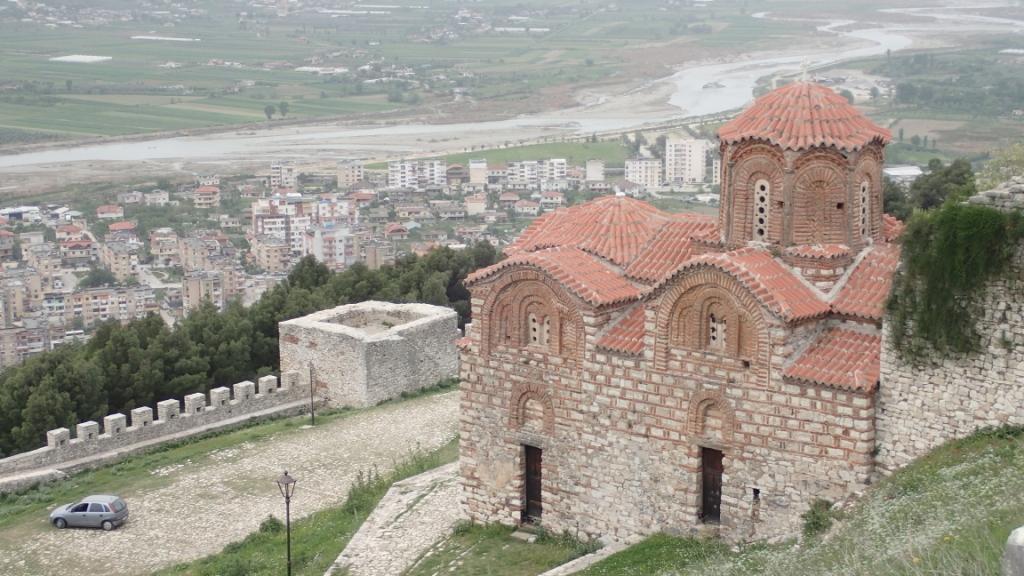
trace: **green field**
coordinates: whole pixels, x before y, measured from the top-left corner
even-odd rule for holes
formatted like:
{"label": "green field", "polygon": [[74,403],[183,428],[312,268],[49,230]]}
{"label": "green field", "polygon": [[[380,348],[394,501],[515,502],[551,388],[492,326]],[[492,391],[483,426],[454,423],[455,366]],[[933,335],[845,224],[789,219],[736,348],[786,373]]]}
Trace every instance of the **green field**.
{"label": "green field", "polygon": [[[67,137],[116,135],[265,121],[264,106],[288,101],[288,118],[329,117],[388,110],[425,102],[431,106],[452,104],[456,87],[478,104],[492,102],[494,111],[508,111],[508,106],[544,107],[548,89],[666,74],[667,63],[680,62],[696,55],[757,49],[807,31],[807,25],[751,19],[750,14],[766,0],[722,0],[713,7],[673,6],[669,12],[661,0],[636,0],[625,11],[595,0],[514,1],[489,0],[471,5],[474,20],[460,21],[455,16],[463,6],[436,0],[390,9],[387,15],[324,14],[306,7],[284,17],[261,7],[247,9],[211,0],[194,2],[197,11],[186,14],[177,3],[156,0],[174,18],[139,12],[126,0],[103,0],[93,3],[70,2],[66,22],[58,25],[35,20],[11,2],[0,13],[0,136],[6,144],[39,139],[39,133]],[[362,65],[405,68],[412,73],[401,87],[363,82],[373,75],[356,72]],[[133,20],[98,23],[73,7],[92,3],[130,15]],[[305,65],[344,67],[353,73],[326,77],[294,69]],[[92,63],[55,62],[49,59],[69,55],[108,56],[111,60]],[[528,27],[545,30],[528,33],[496,32],[490,26],[515,26],[526,13]],[[195,42],[131,39],[138,35],[200,39]],[[449,36],[430,36],[440,30]]]}

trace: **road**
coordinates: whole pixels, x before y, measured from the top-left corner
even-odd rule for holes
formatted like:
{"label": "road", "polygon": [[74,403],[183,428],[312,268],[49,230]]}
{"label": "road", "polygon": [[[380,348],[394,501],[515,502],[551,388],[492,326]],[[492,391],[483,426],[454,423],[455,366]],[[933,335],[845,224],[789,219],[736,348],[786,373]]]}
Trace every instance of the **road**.
{"label": "road", "polygon": [[433,450],[455,438],[457,426],[457,391],[390,404],[305,429],[298,428],[214,452],[194,461],[149,471],[155,486],[121,494],[130,506],[131,517],[125,526],[110,533],[97,530],[56,530],[49,526],[44,512],[33,525],[16,525],[0,532],[0,574],[7,576],[43,576],[51,574],[147,574],[157,569],[209,555],[257,530],[261,521],[271,513],[281,516],[281,499],[274,481],[285,468],[299,481],[292,505],[292,518],[299,518],[322,509],[341,504],[356,475],[375,467],[383,473],[414,449]]}

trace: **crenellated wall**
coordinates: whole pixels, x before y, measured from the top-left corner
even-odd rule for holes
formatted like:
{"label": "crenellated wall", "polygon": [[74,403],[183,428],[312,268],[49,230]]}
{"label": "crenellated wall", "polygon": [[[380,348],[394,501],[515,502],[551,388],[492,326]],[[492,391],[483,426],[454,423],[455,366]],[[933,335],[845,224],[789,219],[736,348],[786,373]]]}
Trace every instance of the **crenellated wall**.
{"label": "crenellated wall", "polygon": [[11,477],[30,471],[53,468],[65,471],[89,467],[89,458],[113,452],[127,454],[140,444],[152,445],[163,439],[175,439],[192,432],[202,432],[219,424],[230,425],[241,417],[258,415],[267,416],[308,410],[308,390],[299,385],[299,374],[285,371],[280,380],[275,376],[264,376],[256,382],[246,381],[234,384],[232,388],[220,387],[210,390],[208,395],[197,393],[186,396],[182,401],[171,399],[158,402],[155,420],[152,408],[143,407],[132,410],[129,417],[120,413],[105,416],[102,423],[91,421],[77,423],[73,437],[69,428],[58,428],[47,433],[47,446],[0,460],[0,492],[22,488],[33,483],[27,480],[15,482]]}

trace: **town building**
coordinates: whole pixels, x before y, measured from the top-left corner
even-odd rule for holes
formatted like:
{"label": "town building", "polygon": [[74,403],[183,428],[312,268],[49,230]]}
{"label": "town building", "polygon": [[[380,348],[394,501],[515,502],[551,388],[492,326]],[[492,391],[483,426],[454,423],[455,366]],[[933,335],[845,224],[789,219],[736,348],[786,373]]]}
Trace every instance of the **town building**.
{"label": "town building", "polygon": [[149,252],[153,259],[153,265],[159,267],[166,267],[180,265],[179,248],[179,238],[176,232],[171,228],[164,227],[151,230],[148,237],[149,247]]}
{"label": "town building", "polygon": [[297,186],[297,173],[294,164],[290,162],[276,162],[271,165],[269,180],[270,189],[284,188],[293,189]]}
{"label": "town building", "polygon": [[205,302],[211,302],[217,309],[222,310],[228,302],[224,282],[224,274],[218,270],[189,271],[182,280],[182,307],[186,313],[197,309]]}
{"label": "town building", "polygon": [[591,159],[586,162],[585,169],[585,180],[588,182],[603,182],[605,179],[605,164],[604,160],[596,159]]}
{"label": "town building", "polygon": [[304,245],[303,254],[312,256],[332,270],[337,271],[345,269],[358,261],[358,241],[349,228],[344,226],[327,225],[313,227],[306,230],[304,236]]}
{"label": "town building", "polygon": [[148,206],[162,207],[168,205],[170,201],[170,196],[168,192],[160,189],[155,189],[143,195],[143,203]]}
{"label": "town building", "polygon": [[445,162],[438,160],[400,160],[388,162],[387,187],[394,188],[410,189],[420,191],[432,186],[443,187],[447,184],[447,170]]}
{"label": "town building", "polygon": [[273,273],[284,272],[288,270],[290,261],[291,247],[289,243],[277,237],[263,235],[254,237],[250,243],[251,257],[254,264],[266,272]]}
{"label": "town building", "polygon": [[207,185],[196,188],[193,193],[193,206],[198,209],[209,209],[219,207],[221,202],[221,192],[219,187]]}
{"label": "town building", "polygon": [[469,178],[469,184],[477,186],[483,186],[488,184],[488,175],[489,171],[487,161],[482,159],[471,159],[468,164]]}
{"label": "town building", "polygon": [[345,160],[337,162],[336,175],[336,184],[339,189],[349,189],[358,184],[364,180],[364,167],[362,162],[358,160]]}
{"label": "town building", "polygon": [[706,178],[707,153],[713,148],[711,142],[707,140],[684,137],[676,135],[668,138],[665,143],[664,160],[664,174],[667,181],[677,183],[704,183]]}
{"label": "town building", "polygon": [[96,208],[96,217],[101,220],[119,220],[124,218],[124,209],[119,205],[102,205]]}
{"label": "town building", "polygon": [[626,181],[636,184],[646,190],[656,188],[660,186],[662,182],[662,162],[654,158],[637,158],[625,160],[625,172],[624,176]]}
{"label": "town building", "polygon": [[15,259],[15,253],[16,235],[12,232],[8,230],[0,230],[0,260],[4,260],[7,261]]}
{"label": "town building", "polygon": [[875,469],[875,398],[879,380],[883,309],[898,259],[900,222],[882,214],[882,161],[890,136],[827,87],[797,82],[767,94],[720,130],[723,190],[719,217],[667,213],[627,196],[610,196],[540,216],[505,250],[506,260],[468,276],[473,321],[461,342],[460,466],[465,508],[472,521],[511,524],[542,522],[546,530],[624,541],[655,532],[695,533],[709,525],[729,542],[787,537],[799,532],[803,514],[815,499],[839,500],[865,488]]}
{"label": "town building", "polygon": [[103,267],[110,271],[119,283],[123,283],[132,280],[137,280],[139,259],[137,246],[124,241],[112,241],[103,243],[99,251],[100,261]]}

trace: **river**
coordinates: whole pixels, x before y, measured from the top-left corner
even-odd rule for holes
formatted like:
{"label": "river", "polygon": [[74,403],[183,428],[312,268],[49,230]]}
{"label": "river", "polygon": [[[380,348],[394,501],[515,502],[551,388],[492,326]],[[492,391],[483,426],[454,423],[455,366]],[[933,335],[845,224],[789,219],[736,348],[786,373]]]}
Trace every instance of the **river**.
{"label": "river", "polygon": [[[628,102],[615,102],[616,98],[626,99],[630,93],[607,97],[597,105],[581,106],[557,112],[529,115],[507,120],[470,123],[420,124],[356,127],[321,125],[263,130],[253,133],[226,132],[213,135],[156,139],[148,141],[87,145],[0,156],[0,173],[24,172],[47,165],[64,169],[79,163],[144,162],[161,164],[251,162],[277,158],[296,159],[411,155],[548,136],[588,134],[610,130],[626,130],[668,118],[714,114],[742,107],[750,100],[758,79],[769,75],[797,72],[803,66],[811,69],[842,62],[907,49],[914,44],[913,36],[934,36],[967,30],[1024,31],[1024,21],[967,14],[955,8],[908,9],[895,7],[882,12],[931,17],[934,22],[912,26],[897,25],[880,28],[852,29],[853,21],[813,21],[821,32],[836,34],[844,45],[808,53],[786,52],[741,61],[688,66],[669,77],[646,85],[650,88],[667,82],[671,86],[670,109],[635,110]],[[702,88],[713,81],[721,84],[721,88]],[[773,18],[769,13],[758,13],[754,18]]]}

